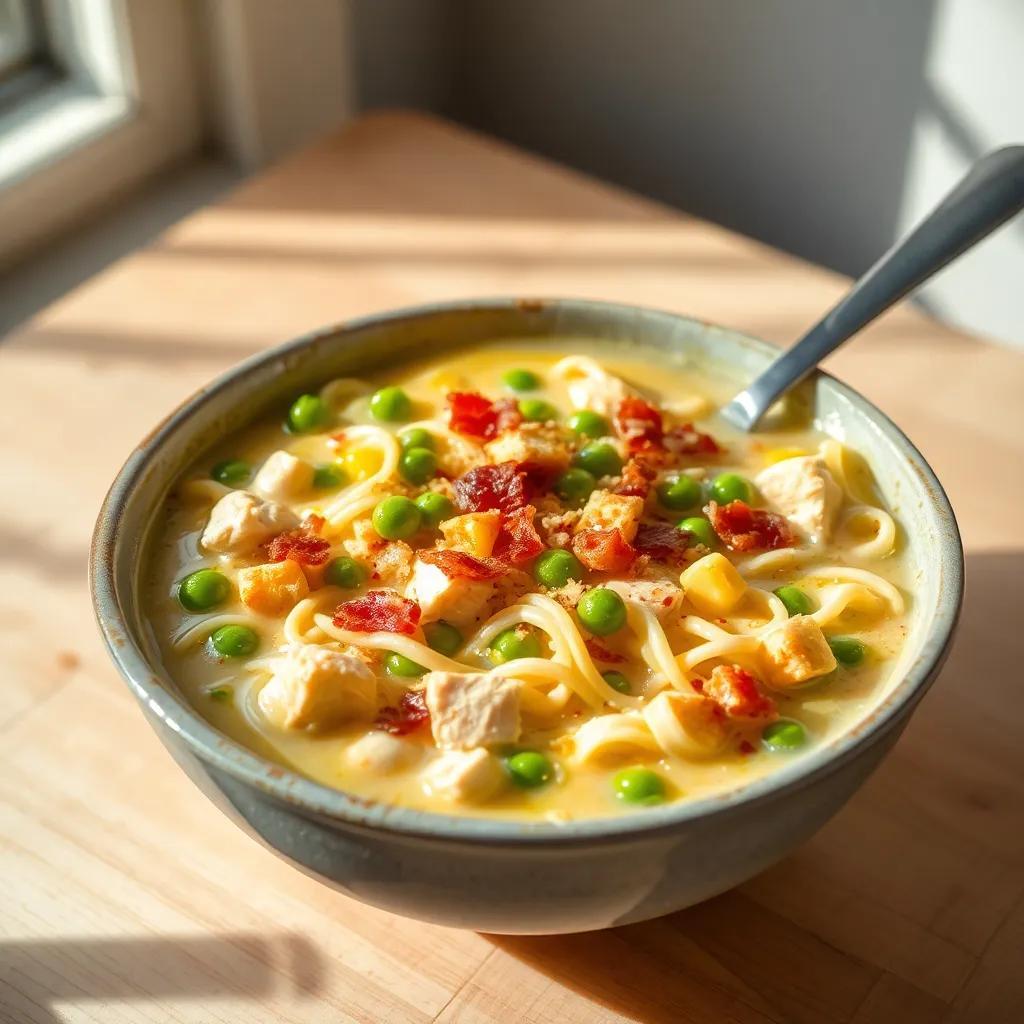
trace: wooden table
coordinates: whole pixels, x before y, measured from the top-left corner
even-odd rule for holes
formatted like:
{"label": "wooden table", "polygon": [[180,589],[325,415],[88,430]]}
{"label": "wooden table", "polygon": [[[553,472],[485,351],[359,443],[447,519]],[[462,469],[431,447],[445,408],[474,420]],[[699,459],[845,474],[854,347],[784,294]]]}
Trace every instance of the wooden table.
{"label": "wooden table", "polygon": [[415,302],[487,294],[592,296],[678,309],[786,343],[841,293],[845,280],[718,229],[442,123],[405,113],[370,116],[256,179],[70,294],[6,343],[2,351],[2,562],[3,698],[0,705],[0,1016],[4,1021],[203,1022],[321,1021],[640,1022],[1020,1022],[1024,1017],[1024,674],[1020,669],[1023,554],[1024,357],[953,333],[907,309],[895,312],[832,360],[833,368],[887,411],[917,441],[949,490],[964,532],[970,585],[959,642],[947,669],[886,764],[834,822],[792,858],[728,895],[657,922],[571,937],[511,938],[457,932],[410,922],[351,902],[297,873],[239,832],[187,781],[160,746],[100,648],[86,590],[86,551],[93,519],[107,485],[135,440],[191,389],[244,356],[323,323]]}

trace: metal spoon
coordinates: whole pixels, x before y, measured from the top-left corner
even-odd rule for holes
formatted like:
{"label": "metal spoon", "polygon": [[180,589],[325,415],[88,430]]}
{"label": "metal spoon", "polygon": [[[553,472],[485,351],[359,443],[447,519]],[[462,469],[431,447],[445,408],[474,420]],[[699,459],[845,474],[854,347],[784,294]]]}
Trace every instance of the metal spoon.
{"label": "metal spoon", "polygon": [[992,151],[978,160],[959,184],[907,237],[884,254],[854,285],[847,295],[796,343],[722,409],[722,415],[733,425],[747,432],[753,429],[781,396],[813,371],[820,361],[884,311],[1024,208],[1024,146],[1016,145]]}

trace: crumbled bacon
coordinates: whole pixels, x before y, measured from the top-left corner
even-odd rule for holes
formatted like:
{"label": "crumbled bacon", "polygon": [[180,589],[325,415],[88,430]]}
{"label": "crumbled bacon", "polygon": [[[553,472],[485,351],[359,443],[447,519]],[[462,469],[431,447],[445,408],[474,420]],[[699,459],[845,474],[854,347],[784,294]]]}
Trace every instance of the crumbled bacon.
{"label": "crumbled bacon", "polygon": [[703,681],[700,690],[704,695],[711,698],[730,718],[766,720],[772,720],[778,716],[775,701],[761,692],[756,679],[751,673],[736,665],[719,665],[713,669],[709,679]]}
{"label": "crumbled bacon", "polygon": [[443,548],[419,550],[416,554],[420,561],[437,566],[449,579],[458,578],[480,581],[496,579],[508,573],[508,567],[496,558],[478,558],[462,551]]}
{"label": "crumbled bacon", "polygon": [[418,604],[399,595],[392,591],[376,590],[367,592],[364,596],[338,605],[333,616],[333,624],[341,629],[357,632],[375,632],[380,631],[410,635],[415,632],[421,616],[421,610]]}
{"label": "crumbled bacon", "polygon": [[624,399],[619,405],[615,415],[615,427],[618,434],[626,443],[630,452],[643,451],[662,447],[663,431],[662,414],[654,406],[640,398],[631,396]]}
{"label": "crumbled bacon", "polygon": [[314,534],[320,534],[326,524],[326,518],[316,513],[310,512],[306,516],[301,525],[306,530]]}
{"label": "crumbled bacon", "polygon": [[662,444],[669,453],[676,455],[714,454],[722,453],[723,449],[711,435],[696,430],[690,422],[672,428],[665,433]]}
{"label": "crumbled bacon", "polygon": [[297,529],[284,532],[275,536],[264,545],[268,559],[272,562],[281,562],[287,559],[310,566],[322,565],[328,560],[330,545],[329,541],[316,535],[307,523]]}
{"label": "crumbled bacon", "polygon": [[623,469],[620,482],[614,489],[615,494],[626,496],[634,496],[646,498],[649,492],[657,471],[648,460],[634,455],[627,462]]}
{"label": "crumbled bacon", "polygon": [[506,514],[526,505],[526,494],[523,473],[513,461],[504,463],[483,465],[470,470],[454,482],[453,491],[456,505],[462,512],[481,512],[496,509]]}
{"label": "crumbled bacon", "polygon": [[652,560],[670,564],[679,564],[684,560],[684,556],[690,540],[689,534],[667,523],[640,523],[633,544],[639,553],[649,556]]}
{"label": "crumbled bacon", "polygon": [[493,403],[484,396],[476,392],[451,392],[446,396],[449,407],[449,425],[453,431],[478,441],[490,440],[505,431],[518,426],[522,418],[514,399],[503,399]]}
{"label": "crumbled bacon", "polygon": [[587,636],[584,641],[588,652],[595,661],[607,664],[621,664],[628,661],[627,657],[606,647],[596,638],[592,636]]}
{"label": "crumbled bacon", "polygon": [[614,528],[609,530],[585,529],[573,536],[572,545],[573,552],[584,565],[593,570],[614,573],[624,573],[632,567],[637,557],[637,551],[624,537],[619,529]]}
{"label": "crumbled bacon", "polygon": [[493,557],[505,563],[516,565],[531,559],[544,550],[544,545],[534,525],[535,507],[531,505],[526,505],[503,516],[499,533],[493,549]]}
{"label": "crumbled bacon", "polygon": [[409,690],[402,695],[397,706],[388,706],[381,708],[374,723],[375,728],[397,736],[404,736],[416,731],[428,723],[430,719],[430,714],[425,702],[424,692],[420,690]]}
{"label": "crumbled bacon", "polygon": [[796,542],[793,532],[785,517],[768,511],[752,508],[743,501],[735,500],[724,506],[712,501],[703,509],[716,533],[730,549],[741,552],[756,550],[768,550],[791,546]]}

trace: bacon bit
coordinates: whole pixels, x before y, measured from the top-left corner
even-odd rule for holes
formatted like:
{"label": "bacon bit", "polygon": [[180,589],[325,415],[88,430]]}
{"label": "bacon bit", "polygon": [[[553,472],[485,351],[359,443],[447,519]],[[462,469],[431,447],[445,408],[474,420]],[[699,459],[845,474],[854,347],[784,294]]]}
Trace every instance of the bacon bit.
{"label": "bacon bit", "polygon": [[630,452],[637,452],[661,448],[664,434],[662,416],[659,410],[644,400],[636,397],[627,397],[619,405],[615,415],[615,428],[620,437],[625,441]]}
{"label": "bacon bit", "polygon": [[741,754],[748,755],[753,754],[756,749],[749,741],[743,740],[739,745],[738,749]]}
{"label": "bacon bit", "polygon": [[607,664],[621,664],[629,661],[626,656],[613,651],[604,646],[599,640],[592,636],[585,637],[585,645],[592,658],[596,661]]}
{"label": "bacon bit", "polygon": [[313,512],[308,513],[301,526],[311,533],[320,534],[326,524],[326,518]]}
{"label": "bacon bit", "polygon": [[315,566],[324,564],[329,559],[330,541],[315,535],[307,524],[303,524],[300,528],[278,534],[263,546],[271,562],[280,562],[289,559],[301,564]]}
{"label": "bacon bit", "polygon": [[420,690],[409,690],[402,695],[397,706],[388,706],[381,709],[374,723],[375,728],[397,736],[404,736],[416,731],[428,723],[431,716],[425,702],[424,692]]}
{"label": "bacon bit", "polygon": [[636,496],[646,498],[648,494],[657,471],[646,459],[634,455],[628,461],[623,469],[620,483],[614,489],[615,494],[626,496]]}
{"label": "bacon bit", "polygon": [[484,396],[476,392],[451,392],[446,396],[449,407],[449,426],[455,432],[478,441],[491,440],[499,434],[518,426],[522,418],[514,399],[503,399],[493,403]]}
{"label": "bacon bit", "polygon": [[417,557],[423,562],[437,566],[448,579],[459,578],[480,581],[496,579],[506,574],[510,569],[502,562],[495,558],[478,558],[467,553],[452,549],[438,548],[417,551]]}
{"label": "bacon bit", "polygon": [[760,691],[756,678],[749,672],[736,665],[719,665],[712,670],[710,678],[704,681],[700,692],[714,700],[730,718],[772,720],[777,717],[777,709],[774,701]]}
{"label": "bacon bit", "polygon": [[696,430],[691,422],[672,428],[666,432],[663,441],[664,448],[669,452],[675,455],[716,454],[725,451],[711,435]]}
{"label": "bacon bit", "polygon": [[332,435],[327,439],[326,444],[329,448],[334,449],[340,448],[344,446],[346,442],[346,435],[344,431]]}
{"label": "bacon bit", "polygon": [[508,514],[526,505],[524,475],[515,462],[509,462],[480,466],[470,470],[454,482],[453,489],[456,506],[463,512],[481,512],[495,509]]}
{"label": "bacon bit", "polygon": [[338,605],[333,616],[333,624],[341,629],[357,632],[375,632],[380,631],[411,635],[415,633],[421,616],[421,608],[415,603],[391,591],[373,590],[361,597]]}
{"label": "bacon bit", "polygon": [[573,537],[572,548],[575,554],[584,565],[593,570],[614,573],[624,573],[630,569],[637,557],[637,551],[624,537],[620,529],[614,528],[609,530],[591,529],[582,530]]}
{"label": "bacon bit", "polygon": [[743,501],[735,500],[724,506],[720,506],[714,501],[709,502],[704,511],[718,536],[733,550],[742,552],[754,550],[769,550],[791,546],[796,542],[793,532],[785,517],[765,510],[753,509]]}
{"label": "bacon bit", "polygon": [[[689,544],[690,534],[666,523],[640,523],[633,544],[638,552],[648,556],[653,560],[670,564],[681,564],[685,559],[685,553]],[[667,603],[671,604],[671,598]]]}
{"label": "bacon bit", "polygon": [[494,546],[493,553],[494,558],[511,565],[519,564],[539,554],[545,546],[534,525],[535,507],[531,505],[526,505],[503,516],[499,533]]}

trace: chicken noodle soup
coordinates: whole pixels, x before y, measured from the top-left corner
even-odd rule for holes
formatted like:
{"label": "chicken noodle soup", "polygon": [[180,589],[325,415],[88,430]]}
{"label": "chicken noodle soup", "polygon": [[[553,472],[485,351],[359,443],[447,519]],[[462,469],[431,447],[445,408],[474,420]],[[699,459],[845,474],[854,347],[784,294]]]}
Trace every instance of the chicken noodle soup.
{"label": "chicken noodle soup", "polygon": [[497,344],[447,355],[378,380],[337,379],[223,443],[181,480],[168,499],[146,607],[167,668],[199,711],[225,734],[315,779],[368,798],[438,811],[555,820],[622,813],[732,789],[774,770],[852,726],[876,704],[896,670],[909,619],[898,527],[877,494],[870,468],[857,453],[805,426],[752,437],[733,432],[715,413],[736,382],[608,343],[565,343],[563,350]]}

